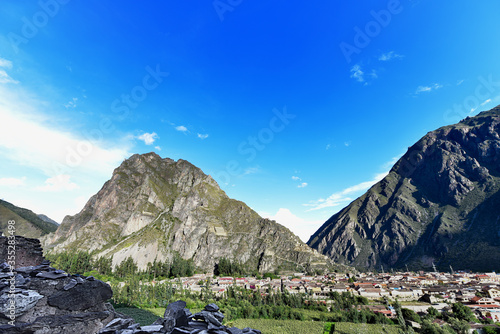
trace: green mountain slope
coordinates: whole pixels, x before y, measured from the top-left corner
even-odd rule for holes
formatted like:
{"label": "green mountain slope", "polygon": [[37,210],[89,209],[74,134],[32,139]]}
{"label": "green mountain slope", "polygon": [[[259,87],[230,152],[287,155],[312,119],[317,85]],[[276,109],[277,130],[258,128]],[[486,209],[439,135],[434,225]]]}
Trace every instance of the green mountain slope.
{"label": "green mountain slope", "polygon": [[38,238],[43,235],[56,231],[58,224],[42,220],[39,216],[30,210],[18,207],[6,201],[0,200],[0,231],[7,232],[8,220],[15,220],[16,235],[18,235],[33,238]]}
{"label": "green mountain slope", "polygon": [[500,106],[458,123],[430,132],[409,149],[407,153],[398,161],[387,176],[348,206],[330,218],[308,241],[309,245],[336,261],[362,268],[398,267],[403,268],[407,265],[413,269],[428,268],[434,263],[440,268],[448,269],[451,264],[455,269],[500,270]]}

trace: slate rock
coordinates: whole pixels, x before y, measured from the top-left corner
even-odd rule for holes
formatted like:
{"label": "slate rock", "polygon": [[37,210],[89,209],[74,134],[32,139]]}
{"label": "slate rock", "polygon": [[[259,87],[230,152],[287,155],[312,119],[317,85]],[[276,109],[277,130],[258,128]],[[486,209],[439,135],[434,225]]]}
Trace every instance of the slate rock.
{"label": "slate rock", "polygon": [[218,320],[221,322],[223,321],[224,317],[224,315],[220,312],[212,312],[211,314]]}
{"label": "slate rock", "polygon": [[16,272],[22,274],[26,276],[29,276],[31,272],[33,272],[35,267],[33,266],[27,266],[25,267],[21,267],[16,269]]}
{"label": "slate rock", "polygon": [[10,265],[6,262],[2,262],[0,265],[0,271],[10,271]]}
{"label": "slate rock", "polygon": [[66,291],[71,289],[77,285],[77,281],[75,279],[71,279],[62,289]]}
{"label": "slate rock", "polygon": [[55,279],[64,278],[68,276],[66,273],[60,273],[45,271],[43,271],[36,274],[36,277],[48,279]]}
{"label": "slate rock", "polygon": [[30,334],[34,333],[34,330],[28,329],[28,324],[16,324],[16,326],[6,325],[0,325],[0,333],[5,334]]}
{"label": "slate rock", "polygon": [[219,307],[214,303],[213,303],[206,305],[204,309],[209,312],[215,312],[219,311]]}
{"label": "slate rock", "polygon": [[60,291],[48,297],[47,301],[50,306],[56,307],[62,310],[77,311],[82,311],[91,308],[91,307],[105,302],[112,297],[112,291],[109,285],[101,281],[95,280],[97,281],[88,281],[84,284],[80,284],[67,291]]}
{"label": "slate rock", "polygon": [[[203,320],[207,323],[217,327],[222,327],[222,323],[211,313],[207,311],[202,311],[198,313],[196,313],[193,317],[193,319],[198,320]],[[214,327],[209,326],[209,329]]]}
{"label": "slate rock", "polygon": [[8,279],[14,276],[14,274],[10,272],[5,272],[7,273],[2,272],[1,274],[0,272],[0,279]]}
{"label": "slate rock", "polygon": [[227,333],[232,334],[243,334],[243,331],[240,329],[236,327],[230,327],[232,328],[227,328],[226,331]]}
{"label": "slate rock", "polygon": [[[76,334],[85,333],[97,333],[99,330],[103,320],[110,316],[110,312],[104,311],[106,312],[94,312],[76,313],[60,315],[52,315],[37,317],[28,327],[29,329],[33,329],[37,332],[48,333],[72,333]],[[51,332],[46,332],[48,328]]]}
{"label": "slate rock", "polygon": [[35,306],[38,301],[44,297],[36,291],[32,290],[22,290],[21,293],[18,293],[12,296],[10,293],[5,293],[0,296],[0,315],[6,318],[10,315],[9,307],[12,305],[10,300],[14,299],[15,303],[14,314],[17,318]]}
{"label": "slate rock", "polygon": [[126,329],[130,327],[133,323],[133,320],[131,319],[115,318],[107,324],[104,328],[99,331],[99,334],[113,334],[117,331]]}
{"label": "slate rock", "polygon": [[177,328],[178,327],[174,328],[172,332],[170,333],[173,334],[189,334],[193,332],[194,331],[189,329]]}
{"label": "slate rock", "polygon": [[33,270],[36,271],[40,272],[43,271],[47,271],[51,269],[52,269],[49,265],[45,264],[40,264],[42,265],[34,266]]}
{"label": "slate rock", "polygon": [[173,320],[174,327],[180,327],[188,325],[188,316],[190,316],[190,311],[186,309],[186,302],[180,300],[169,304],[166,309],[164,315],[164,320]]}
{"label": "slate rock", "polygon": [[163,330],[163,326],[159,325],[151,325],[149,326],[142,326],[141,325],[140,330],[143,331],[150,333],[159,332],[162,330]]}
{"label": "slate rock", "polygon": [[189,327],[195,329],[205,330],[208,329],[208,324],[206,322],[202,321],[189,321],[188,326]]}

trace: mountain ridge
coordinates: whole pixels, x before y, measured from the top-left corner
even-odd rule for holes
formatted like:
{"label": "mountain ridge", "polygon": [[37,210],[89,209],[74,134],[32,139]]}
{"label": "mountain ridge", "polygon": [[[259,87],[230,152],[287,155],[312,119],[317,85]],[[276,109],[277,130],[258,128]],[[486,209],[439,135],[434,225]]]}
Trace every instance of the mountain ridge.
{"label": "mountain ridge", "polygon": [[45,215],[42,215],[51,221],[47,221],[43,219],[39,215],[28,209],[19,207],[9,202],[0,199],[0,231],[6,232],[9,219],[15,221],[15,234],[31,238],[37,238],[54,231],[57,229],[58,225]]}
{"label": "mountain ridge", "polygon": [[312,250],[287,228],[267,219],[262,218],[244,203],[230,198],[222,191],[210,175],[206,175],[197,167],[185,160],[163,159],[154,152],[141,155],[136,154],[125,160],[113,173],[111,179],[106,182],[98,193],[91,197],[80,213],[65,218],[55,233],[43,238],[44,248],[50,252],[77,249],[90,251],[99,256],[111,257],[115,266],[130,255],[143,270],[149,262],[171,260],[176,253],[185,259],[193,259],[195,265],[207,271],[212,271],[218,259],[223,257],[246,264],[248,268],[269,271],[285,267],[289,269],[314,268],[325,268],[331,264],[328,258]]}
{"label": "mountain ridge", "polygon": [[[399,159],[385,178],[373,186],[364,194],[327,220],[309,239],[308,244],[335,261],[360,268],[401,267],[408,265],[416,269],[430,267],[434,261],[442,268],[452,265],[458,268],[478,270],[491,270],[500,264],[500,245],[495,235],[500,235],[499,215],[500,201],[500,106],[473,117],[469,117],[454,125],[445,126],[428,133],[408,149],[404,156]],[[488,236],[486,231],[494,232]]]}

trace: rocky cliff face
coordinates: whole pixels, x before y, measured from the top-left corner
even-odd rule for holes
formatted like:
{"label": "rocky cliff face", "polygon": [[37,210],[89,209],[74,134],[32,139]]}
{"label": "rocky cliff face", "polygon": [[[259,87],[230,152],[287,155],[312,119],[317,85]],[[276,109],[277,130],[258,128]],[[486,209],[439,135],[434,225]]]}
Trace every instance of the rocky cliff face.
{"label": "rocky cliff face", "polygon": [[135,155],[122,163],[114,172],[112,177],[97,194],[92,197],[78,215],[66,217],[55,233],[43,239],[45,251],[56,251],[78,249],[92,251],[98,256],[112,257],[114,266],[131,255],[141,269],[146,268],[148,262],[170,260],[176,252],[185,259],[193,259],[196,266],[210,272],[221,257],[237,260],[261,271],[270,271],[279,267],[298,269],[313,266],[325,268],[328,258],[311,249],[286,228],[273,221],[262,218],[242,202],[231,199],[221,190],[212,178],[187,161],[164,159],[153,153],[141,155]]}
{"label": "rocky cliff face", "polygon": [[457,124],[444,127],[429,133],[416,143],[396,164],[385,178],[348,206],[330,218],[308,241],[309,245],[336,261],[364,268],[398,267],[425,268],[435,262],[438,267],[448,269],[451,264],[455,269],[498,270],[500,264],[500,106],[476,116],[466,119]]}

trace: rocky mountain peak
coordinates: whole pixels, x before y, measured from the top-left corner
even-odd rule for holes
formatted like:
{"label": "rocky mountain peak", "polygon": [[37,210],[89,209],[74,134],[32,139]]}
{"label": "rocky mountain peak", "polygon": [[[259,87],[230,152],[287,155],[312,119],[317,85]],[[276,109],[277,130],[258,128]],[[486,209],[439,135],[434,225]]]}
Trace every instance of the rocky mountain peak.
{"label": "rocky mountain peak", "polygon": [[73,249],[93,251],[99,256],[112,257],[114,266],[130,256],[135,259],[141,269],[146,268],[148,262],[170,260],[177,254],[186,259],[193,259],[195,265],[211,272],[219,258],[223,257],[244,263],[251,269],[270,271],[279,267],[293,269],[317,267],[325,268],[329,260],[310,248],[286,228],[274,222],[262,218],[242,202],[230,199],[211,177],[186,160],[164,159],[154,153],[133,155],[116,168],[110,180],[106,182],[100,191],[89,200],[82,211],[76,215],[66,217],[55,233],[43,239],[45,249],[54,252]]}
{"label": "rocky mountain peak", "polygon": [[446,126],[429,133],[408,149],[405,155],[394,165],[389,174],[366,193],[331,218],[311,237],[308,244],[334,260],[362,267],[373,268],[380,265],[401,267],[407,264],[420,268],[435,262],[445,266],[450,264],[470,269],[491,269],[491,262],[485,259],[500,250],[499,241],[485,231],[493,231],[495,236],[500,233],[499,217],[500,210],[500,106],[491,110],[483,112],[474,117],[469,117],[454,125]]}

